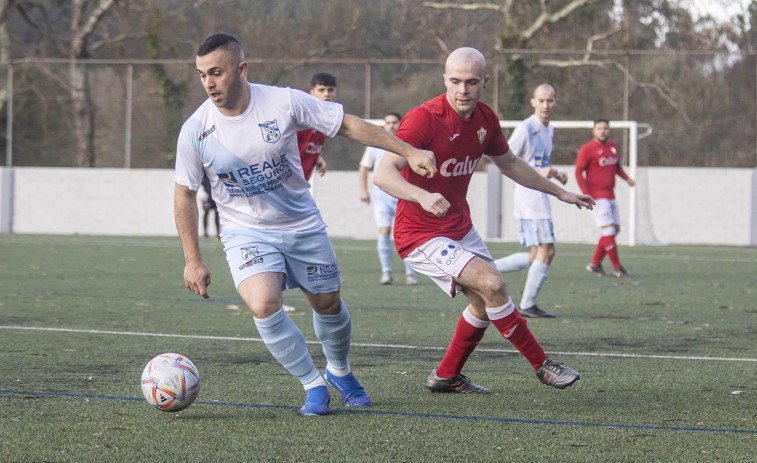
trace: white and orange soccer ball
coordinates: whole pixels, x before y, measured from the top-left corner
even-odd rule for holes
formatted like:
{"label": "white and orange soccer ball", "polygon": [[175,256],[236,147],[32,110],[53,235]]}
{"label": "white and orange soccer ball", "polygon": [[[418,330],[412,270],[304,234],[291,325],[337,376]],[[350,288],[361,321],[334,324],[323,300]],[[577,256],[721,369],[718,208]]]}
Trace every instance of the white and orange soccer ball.
{"label": "white and orange soccer ball", "polygon": [[196,398],[200,389],[200,376],[196,367],[187,357],[174,353],[165,353],[155,357],[145,366],[141,378],[141,386],[143,394],[148,403],[162,411],[169,412],[175,412],[183,410],[190,406]]}

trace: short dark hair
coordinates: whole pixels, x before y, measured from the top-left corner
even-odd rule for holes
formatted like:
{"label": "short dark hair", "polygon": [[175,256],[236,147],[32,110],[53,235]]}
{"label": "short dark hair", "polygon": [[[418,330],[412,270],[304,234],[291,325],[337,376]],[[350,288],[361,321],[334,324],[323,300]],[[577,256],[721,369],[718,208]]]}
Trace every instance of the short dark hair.
{"label": "short dark hair", "polygon": [[385,119],[387,115],[388,116],[393,116],[397,117],[398,121],[402,121],[402,117],[399,113],[395,112],[387,112],[384,116]]}
{"label": "short dark hair", "polygon": [[197,56],[204,56],[219,49],[228,52],[237,57],[240,61],[244,61],[244,53],[241,45],[237,39],[229,34],[218,33],[209,37],[198,47]]}
{"label": "short dark hair", "polygon": [[333,87],[337,87],[336,77],[330,73],[324,72],[320,72],[313,75],[310,82],[311,88],[315,88],[319,84],[324,86]]}
{"label": "short dark hair", "polygon": [[594,120],[594,125],[595,127],[598,123],[603,122],[609,125],[609,120],[604,118],[598,118]]}

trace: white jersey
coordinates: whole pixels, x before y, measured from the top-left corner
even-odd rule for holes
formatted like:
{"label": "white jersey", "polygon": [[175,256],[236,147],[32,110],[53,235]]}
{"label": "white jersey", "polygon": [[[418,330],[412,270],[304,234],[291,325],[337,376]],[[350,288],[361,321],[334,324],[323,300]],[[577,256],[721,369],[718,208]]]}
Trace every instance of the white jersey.
{"label": "white jersey", "polygon": [[321,101],[303,91],[250,83],[251,97],[250,105],[240,116],[224,116],[210,99],[206,100],[183,125],[178,139],[175,173],[175,182],[196,191],[200,188],[204,170],[210,179],[213,198],[216,202],[223,230],[237,226],[258,229],[307,230],[324,225],[316,205],[309,191],[310,184],[304,179],[298,148],[296,131],[313,127],[331,138],[337,134],[344,117],[343,106],[337,103]]}
{"label": "white jersey", "polygon": [[380,161],[383,157],[385,153],[384,149],[368,146],[365,150],[360,162],[360,165],[372,170],[377,166]]}
{"label": "white jersey", "polygon": [[[365,167],[370,170],[374,170],[374,169],[379,163],[383,157],[386,151],[380,148],[368,146],[365,150],[360,162],[360,165]],[[377,190],[383,192],[379,187],[374,184],[373,187],[374,192]]]}
{"label": "white jersey", "polygon": [[[512,152],[533,167],[549,167],[555,128],[549,123],[546,127],[534,114],[516,127],[508,142]],[[548,194],[516,184],[514,195],[514,216],[519,219],[550,219],[552,214]]]}

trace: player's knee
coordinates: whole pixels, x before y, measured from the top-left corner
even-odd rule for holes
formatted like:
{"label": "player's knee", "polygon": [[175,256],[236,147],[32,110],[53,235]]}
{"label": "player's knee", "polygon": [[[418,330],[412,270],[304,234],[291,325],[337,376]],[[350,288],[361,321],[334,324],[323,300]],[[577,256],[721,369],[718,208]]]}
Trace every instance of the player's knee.
{"label": "player's knee", "polygon": [[482,276],[478,279],[479,283],[479,289],[486,299],[491,299],[502,294],[506,294],[507,290],[506,284],[499,273],[494,273],[492,274],[488,273]]}
{"label": "player's knee", "polygon": [[306,293],[306,297],[314,311],[323,315],[337,315],[341,310],[342,302],[339,290],[334,292],[318,294],[312,294]]}

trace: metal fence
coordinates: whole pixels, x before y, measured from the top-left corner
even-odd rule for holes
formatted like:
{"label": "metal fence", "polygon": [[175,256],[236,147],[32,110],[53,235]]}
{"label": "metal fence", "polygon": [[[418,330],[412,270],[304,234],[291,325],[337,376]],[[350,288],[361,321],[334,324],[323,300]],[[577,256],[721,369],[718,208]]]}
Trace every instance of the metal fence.
{"label": "metal fence", "polygon": [[[722,167],[754,167],[757,163],[757,63],[753,55],[720,54],[713,52],[602,52],[605,62],[581,62],[583,52],[560,50],[504,50],[505,54],[521,56],[529,68],[526,85],[530,89],[542,82],[552,83],[557,89],[560,102],[555,114],[555,120],[629,119],[652,125],[655,132],[639,146],[639,165]],[[192,60],[105,60],[21,59],[0,65],[0,102],[5,104],[1,114],[0,141],[5,151],[5,166],[77,166],[77,146],[71,66],[86,70],[86,98],[92,109],[92,130],[87,133],[91,149],[91,167],[168,168],[173,164],[173,147],[181,124],[205,98]],[[328,70],[338,77],[337,98],[347,112],[367,118],[379,118],[389,111],[405,112],[444,91],[441,60],[279,60],[251,58],[249,76],[251,81],[307,90],[312,73]],[[488,59],[491,80],[483,98],[504,119],[515,120],[527,117],[533,111],[525,97],[521,104],[508,103],[511,82],[503,61],[497,57]],[[328,142],[325,150],[330,169],[356,169],[363,147],[339,137]],[[571,164],[580,145],[592,138],[589,130],[558,132],[555,142],[554,163]]]}

